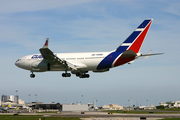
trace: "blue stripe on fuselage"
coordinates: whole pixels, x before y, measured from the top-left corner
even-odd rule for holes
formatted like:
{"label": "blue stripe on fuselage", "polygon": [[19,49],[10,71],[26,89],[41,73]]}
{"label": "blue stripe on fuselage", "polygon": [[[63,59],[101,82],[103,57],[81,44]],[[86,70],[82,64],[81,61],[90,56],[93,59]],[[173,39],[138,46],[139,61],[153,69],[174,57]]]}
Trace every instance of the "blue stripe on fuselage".
{"label": "blue stripe on fuselage", "polygon": [[112,67],[112,64],[117,57],[126,50],[129,46],[119,46],[121,47],[117,47],[119,48],[114,52],[111,53],[103,59],[97,67],[97,70],[103,69],[107,69]]}

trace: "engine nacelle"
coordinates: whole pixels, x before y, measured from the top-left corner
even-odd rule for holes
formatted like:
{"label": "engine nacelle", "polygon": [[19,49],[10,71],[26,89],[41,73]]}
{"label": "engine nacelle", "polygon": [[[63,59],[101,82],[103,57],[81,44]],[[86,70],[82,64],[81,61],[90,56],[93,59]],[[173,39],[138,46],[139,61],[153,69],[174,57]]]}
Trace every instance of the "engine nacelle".
{"label": "engine nacelle", "polygon": [[83,73],[88,73],[88,71],[71,71],[72,74]]}
{"label": "engine nacelle", "polygon": [[92,72],[106,72],[110,70],[108,69],[102,69],[100,70],[96,70]]}
{"label": "engine nacelle", "polygon": [[35,70],[39,71],[43,71],[50,70],[50,64],[41,60],[37,61],[36,61],[31,64],[31,67]]}

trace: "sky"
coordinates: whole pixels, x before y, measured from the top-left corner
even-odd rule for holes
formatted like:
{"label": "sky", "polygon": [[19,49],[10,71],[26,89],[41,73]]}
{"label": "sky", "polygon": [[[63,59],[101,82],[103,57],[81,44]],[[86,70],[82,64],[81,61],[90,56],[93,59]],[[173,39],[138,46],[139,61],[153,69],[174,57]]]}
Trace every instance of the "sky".
{"label": "sky", "polygon": [[[180,91],[180,81],[179,77],[180,59],[179,53],[180,49],[180,33],[180,0],[135,0],[65,0],[16,0],[0,0],[0,49],[1,53],[0,62],[0,95],[14,95],[18,94],[20,98],[26,102],[30,102],[37,101],[47,103],[54,102],[65,103],[93,103],[94,99],[98,99],[98,106],[111,104],[118,104],[124,106],[128,106],[132,104],[137,105],[157,105],[161,102],[174,101],[180,101],[180,97],[178,91]],[[166,53],[158,56],[152,56],[146,59],[136,59],[132,65],[126,64],[112,69],[108,72],[102,73],[97,73],[89,72],[91,78],[85,79],[81,79],[73,75],[69,78],[60,77],[63,72],[51,72],[35,73],[37,78],[30,78],[30,71],[24,70],[17,67],[14,64],[17,59],[27,55],[37,54],[47,38],[49,38],[49,48],[54,52],[64,53],[75,52],[80,52],[111,51],[115,49],[141,24],[143,20],[150,18],[154,19],[143,44],[140,50],[141,54],[147,54],[151,49],[153,53]]]}

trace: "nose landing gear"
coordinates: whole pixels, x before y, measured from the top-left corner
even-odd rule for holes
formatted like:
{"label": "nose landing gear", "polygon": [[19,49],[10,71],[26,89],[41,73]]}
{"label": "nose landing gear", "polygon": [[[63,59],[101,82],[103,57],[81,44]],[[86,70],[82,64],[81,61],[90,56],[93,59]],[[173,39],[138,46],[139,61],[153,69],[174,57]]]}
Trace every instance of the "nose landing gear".
{"label": "nose landing gear", "polygon": [[35,78],[35,73],[34,75],[32,71],[32,75],[31,73],[30,76],[31,78]]}

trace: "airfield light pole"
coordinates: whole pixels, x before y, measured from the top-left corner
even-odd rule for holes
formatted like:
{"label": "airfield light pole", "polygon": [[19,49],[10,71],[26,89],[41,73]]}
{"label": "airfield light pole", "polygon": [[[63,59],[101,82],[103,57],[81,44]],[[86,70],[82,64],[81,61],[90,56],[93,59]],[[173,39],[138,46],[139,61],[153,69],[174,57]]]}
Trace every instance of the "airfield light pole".
{"label": "airfield light pole", "polygon": [[17,102],[18,104],[18,90],[16,90],[16,92]]}
{"label": "airfield light pole", "polygon": [[94,98],[94,109],[96,106],[96,98]]}
{"label": "airfield light pole", "polygon": [[29,94],[29,105],[30,103],[30,98],[31,94]]}
{"label": "airfield light pole", "polygon": [[18,90],[16,90],[16,95],[17,99],[16,110],[17,112],[17,108],[18,100]]}
{"label": "airfield light pole", "polygon": [[37,104],[37,94],[35,94],[35,101]]}
{"label": "airfield light pole", "polygon": [[65,103],[66,105],[67,99],[66,97]]}
{"label": "airfield light pole", "polygon": [[83,103],[83,95],[81,95],[82,99],[82,105]]}
{"label": "airfield light pole", "polygon": [[16,96],[18,91],[19,90],[16,90]]}

